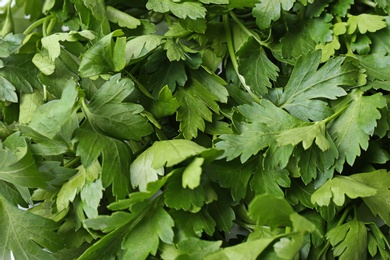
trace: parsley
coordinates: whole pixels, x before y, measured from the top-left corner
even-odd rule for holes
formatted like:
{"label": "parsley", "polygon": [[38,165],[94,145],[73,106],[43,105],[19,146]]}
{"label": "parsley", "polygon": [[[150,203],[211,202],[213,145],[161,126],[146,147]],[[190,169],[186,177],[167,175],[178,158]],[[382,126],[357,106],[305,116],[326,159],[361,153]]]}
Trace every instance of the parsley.
{"label": "parsley", "polygon": [[390,97],[390,0],[154,0],[132,1],[102,0],[17,0],[8,0],[0,8],[0,184],[0,259],[17,259],[245,259],[390,259],[390,178],[389,163]]}

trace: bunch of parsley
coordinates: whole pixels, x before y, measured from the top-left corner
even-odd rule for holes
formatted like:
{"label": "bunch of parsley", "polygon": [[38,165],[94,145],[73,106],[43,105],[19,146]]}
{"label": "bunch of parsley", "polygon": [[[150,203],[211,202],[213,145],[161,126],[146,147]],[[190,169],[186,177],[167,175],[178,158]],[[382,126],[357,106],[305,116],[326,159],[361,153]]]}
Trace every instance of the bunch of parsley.
{"label": "bunch of parsley", "polygon": [[390,108],[390,0],[15,0],[1,8],[0,60],[0,259],[9,259],[155,259],[390,259],[390,181],[389,162]]}

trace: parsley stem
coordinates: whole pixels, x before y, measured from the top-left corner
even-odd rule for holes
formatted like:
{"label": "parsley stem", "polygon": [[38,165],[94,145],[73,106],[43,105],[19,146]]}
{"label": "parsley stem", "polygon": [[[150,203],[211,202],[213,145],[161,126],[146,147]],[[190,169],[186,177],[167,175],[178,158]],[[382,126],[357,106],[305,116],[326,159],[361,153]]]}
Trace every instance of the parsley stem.
{"label": "parsley stem", "polygon": [[229,14],[236,23],[240,28],[243,32],[244,32],[249,36],[254,38],[260,45],[264,46],[268,46],[268,44],[261,40],[258,35],[249,30],[239,19],[235,13],[231,11]]}
{"label": "parsley stem", "polygon": [[74,158],[68,162],[63,166],[66,168],[70,168],[72,167],[79,162],[80,162],[80,157],[76,157]]}
{"label": "parsley stem", "polygon": [[48,17],[44,17],[36,21],[29,26],[28,27],[23,33],[24,35],[28,35],[29,34],[35,29],[39,26],[44,23],[44,22],[47,18]]}
{"label": "parsley stem", "polygon": [[256,102],[260,102],[260,101],[259,97],[254,94],[251,90],[249,86],[246,84],[245,79],[242,75],[240,75],[238,68],[238,63],[233,44],[232,32],[231,31],[229,22],[229,18],[228,14],[224,14],[223,17],[223,22],[226,36],[226,40],[228,51],[232,64],[237,75],[240,81],[244,87],[251,96]]}

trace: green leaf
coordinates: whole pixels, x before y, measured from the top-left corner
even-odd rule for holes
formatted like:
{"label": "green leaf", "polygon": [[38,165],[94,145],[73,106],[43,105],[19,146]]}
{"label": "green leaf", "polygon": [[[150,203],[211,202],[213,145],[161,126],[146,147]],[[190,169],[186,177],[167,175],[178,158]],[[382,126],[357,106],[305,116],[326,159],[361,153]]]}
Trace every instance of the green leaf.
{"label": "green leaf", "polygon": [[319,42],[324,44],[331,41],[332,39],[332,31],[331,29],[332,25],[331,20],[332,22],[333,16],[330,14],[325,14],[325,15],[319,18],[312,19],[309,23],[308,26],[308,30],[310,35],[312,39],[318,43]]}
{"label": "green leaf", "polygon": [[311,198],[311,202],[320,206],[329,206],[331,199],[336,205],[340,206],[344,205],[345,201],[345,195],[352,199],[359,197],[369,197],[373,196],[377,194],[377,189],[371,187],[361,182],[350,176],[340,176],[329,180],[312,194]]}
{"label": "green leaf", "polygon": [[363,55],[359,55],[358,58],[360,62],[360,63],[367,71],[369,78],[381,80],[385,80],[390,81],[390,77],[388,73],[387,74],[387,69],[390,63],[390,56],[386,56],[382,53],[377,53],[375,54]]}
{"label": "green leaf", "polygon": [[[123,69],[126,63],[126,61],[124,57],[126,45],[125,46],[124,38],[118,38],[116,43],[112,42],[114,37],[122,36],[124,32],[117,30],[105,36],[89,48],[83,55],[80,64],[79,68],[79,72],[81,77],[91,77],[111,72],[115,72],[119,71]],[[118,61],[116,57],[121,54],[122,59]]]}
{"label": "green leaf", "polygon": [[341,260],[354,259],[367,259],[367,229],[363,222],[356,219],[355,219],[342,225],[334,228],[329,231],[326,235],[326,237],[330,242],[333,247],[333,255]]}
{"label": "green leaf", "polygon": [[145,259],[149,254],[156,255],[157,250],[159,245],[159,239],[165,243],[171,244],[173,242],[173,238],[174,234],[172,228],[174,226],[174,222],[170,215],[162,208],[155,208],[149,212],[145,216],[124,238],[122,244],[122,248],[124,251],[124,258]]}
{"label": "green leaf", "polygon": [[[178,250],[176,259],[181,260],[200,260],[204,259],[204,257],[216,251],[221,247],[222,241],[209,241],[203,240],[196,238],[192,237],[181,241],[177,244],[177,250]],[[164,260],[165,259],[169,259],[169,257],[164,258],[164,252],[162,255]]]}
{"label": "green leaf", "polygon": [[118,211],[109,216],[101,215],[97,216],[94,218],[90,218],[85,220],[84,223],[87,227],[93,229],[98,230],[102,230],[102,232],[107,233],[112,231],[122,226],[123,226],[129,222],[133,219],[134,215],[122,211]]}
{"label": "green leaf", "polygon": [[61,51],[61,47],[60,42],[63,41],[75,42],[79,40],[92,40],[96,37],[95,36],[92,31],[85,30],[80,32],[58,33],[52,34],[41,39],[42,47],[46,49],[48,52],[49,58],[53,61],[60,56]]}
{"label": "green leaf", "polygon": [[182,182],[182,174],[174,174],[170,179],[165,189],[164,194],[165,204],[169,207],[178,210],[182,209],[183,210],[193,212],[197,212],[201,209],[205,202],[206,193],[202,185],[192,189],[190,188],[185,188]]}
{"label": "green leaf", "polygon": [[[258,195],[253,199],[249,205],[249,210],[248,212],[252,219],[255,220],[258,225],[266,225],[271,227],[272,229],[278,227],[289,226],[293,225],[290,219],[290,215],[294,213],[292,206],[283,198],[277,197],[273,195],[265,193],[265,194]],[[267,211],[262,210],[262,208],[267,208]]]}
{"label": "green leaf", "polygon": [[239,64],[238,69],[240,73],[245,79],[247,85],[258,95],[262,95],[268,92],[268,88],[272,87],[271,80],[276,81],[279,72],[279,68],[269,60],[264,50],[256,41],[253,37],[250,37],[237,53]]}
{"label": "green leaf", "polygon": [[34,54],[15,54],[7,58],[3,59],[2,58],[3,66],[0,66],[0,75],[7,79],[16,89],[25,93],[32,93],[33,89],[40,89],[42,86],[37,77],[39,70],[33,65],[32,61]]}
{"label": "green leaf", "polygon": [[390,188],[389,173],[385,170],[378,170],[372,172],[357,174],[350,176],[355,180],[365,184],[366,185],[377,190],[376,195],[369,197],[364,197],[363,200],[367,205],[370,209],[374,215],[379,215],[385,221],[388,226],[390,222]]}
{"label": "green leaf", "polygon": [[156,118],[159,118],[171,115],[175,113],[179,107],[180,105],[176,98],[174,98],[168,86],[164,86],[161,90],[158,95],[158,97],[157,101],[153,101],[148,109]]}
{"label": "green leaf", "polygon": [[284,195],[283,189],[281,187],[287,188],[290,187],[291,182],[288,171],[284,169],[282,170],[269,170],[261,169],[261,166],[258,166],[254,175],[251,180],[250,185],[252,190],[257,194],[262,194],[266,193],[271,194],[278,197],[283,197]]}
{"label": "green leaf", "polygon": [[12,54],[14,53],[22,47],[22,43],[25,38],[25,34],[15,34],[9,33],[11,34],[7,34],[4,38],[0,37],[0,58],[4,58],[8,57]]}
{"label": "green leaf", "polygon": [[73,80],[68,82],[64,88],[61,99],[52,101],[44,104],[38,107],[35,111],[28,126],[35,131],[42,135],[48,137],[46,138],[52,139],[61,132],[61,130],[64,126],[71,118],[76,99],[78,95],[76,88],[76,84]]}
{"label": "green leaf", "polygon": [[102,135],[86,129],[78,129],[75,134],[75,138],[78,142],[76,153],[77,156],[80,156],[82,164],[86,167],[90,167],[101,154],[102,158],[102,167],[101,178],[103,187],[105,188],[112,184],[112,193],[118,198],[123,198],[128,195],[129,191],[130,181],[128,176],[130,164],[129,158],[132,157],[130,150],[125,143],[110,137]]}
{"label": "green leaf", "polygon": [[232,198],[238,201],[246,196],[248,183],[251,177],[255,167],[256,166],[252,163],[241,164],[239,160],[234,160],[230,162],[222,161],[216,161],[211,164],[205,164],[204,169],[212,179],[217,181],[221,187],[226,188],[230,188]]}
{"label": "green leaf", "polygon": [[204,259],[207,260],[233,259],[241,259],[256,260],[261,253],[270,245],[275,238],[267,238],[259,239],[242,243],[237,245],[225,248],[212,254],[205,257]]}
{"label": "green leaf", "polygon": [[190,0],[177,2],[178,1],[164,0],[149,0],[146,5],[147,9],[162,13],[170,12],[179,18],[185,19],[187,17],[192,18],[190,19],[204,18],[206,14],[206,9],[199,3],[195,1]]}
{"label": "green leaf", "polygon": [[216,143],[216,147],[224,151],[224,156],[227,157],[227,160],[231,160],[239,156],[243,163],[248,160],[250,156],[257,154],[261,150],[268,147],[277,145],[276,139],[281,131],[295,127],[302,123],[300,121],[283,110],[277,107],[268,100],[263,99],[260,104],[256,103],[243,105],[238,107],[239,112],[247,118],[251,123],[242,123],[241,129],[239,134],[224,134],[220,136],[221,141]]}
{"label": "green leaf", "polygon": [[84,211],[86,214],[88,218],[94,218],[98,216],[99,215],[98,208],[100,204],[100,202],[103,196],[103,188],[101,179],[97,179],[96,181],[86,183],[81,190],[80,195],[82,201],[84,205],[83,206]]}
{"label": "green leaf", "polygon": [[260,29],[264,29],[270,27],[272,21],[277,21],[280,17],[281,11],[283,10],[287,11],[291,9],[295,1],[296,0],[261,0],[260,4],[256,4],[252,12],[253,15],[256,19],[256,23],[259,27]]}
{"label": "green leaf", "polygon": [[227,201],[223,196],[220,196],[217,201],[214,202],[208,205],[208,210],[210,214],[216,222],[216,225],[218,229],[227,233],[230,233],[233,226],[233,222],[236,218],[235,212],[234,211],[229,203],[228,199]]}
{"label": "green leaf", "polygon": [[347,33],[352,34],[358,29],[361,34],[365,34],[367,31],[370,32],[374,32],[386,27],[386,23],[384,21],[384,17],[382,16],[370,14],[361,14],[356,16],[354,15],[349,14],[347,15],[348,19],[347,23],[348,25],[348,29]]}
{"label": "green leaf", "polygon": [[3,259],[11,259],[11,251],[15,259],[31,259],[32,257],[36,259],[56,259],[49,253],[63,248],[63,242],[60,236],[52,231],[58,228],[58,224],[51,220],[44,218],[23,210],[19,209],[6,200],[1,194],[0,196],[0,227],[2,231],[0,233],[0,257]]}
{"label": "green leaf", "polygon": [[131,29],[133,29],[140,25],[141,25],[141,21],[136,18],[111,6],[107,6],[106,13],[108,20],[114,23],[117,23],[119,26],[124,27]]}
{"label": "green leaf", "polygon": [[183,134],[186,139],[191,139],[197,137],[198,133],[198,130],[204,131],[205,127],[205,120],[211,122],[213,113],[219,114],[219,105],[215,102],[219,100],[219,98],[206,88],[202,83],[195,79],[191,79],[191,83],[182,88],[178,89],[175,95],[180,104],[180,108],[177,113],[176,119],[180,122],[180,130]]}
{"label": "green leaf", "polygon": [[211,236],[214,232],[216,224],[215,220],[212,218],[206,209],[202,209],[201,211],[194,213],[183,211],[171,211],[170,213],[175,222],[175,227],[179,229],[183,233],[185,237],[201,237],[204,232]]}
{"label": "green leaf", "polygon": [[371,96],[363,96],[363,91],[358,90],[350,93],[343,102],[350,102],[345,111],[334,121],[329,130],[329,132],[333,139],[339,152],[340,157],[338,160],[342,165],[346,160],[349,165],[353,164],[356,158],[361,153],[360,148],[367,151],[368,145],[368,141],[370,137],[374,132],[377,122],[376,122],[381,116],[377,108],[382,108],[387,105],[380,92]]}
{"label": "green leaf", "polygon": [[126,44],[126,63],[131,63],[133,59],[134,60],[140,59],[148,54],[156,48],[162,43],[162,37],[158,35],[142,35],[140,36],[139,36],[129,40]]}
{"label": "green leaf", "polygon": [[188,79],[185,69],[185,65],[183,61],[178,62],[176,61],[171,62],[167,59],[166,55],[162,52],[155,52],[151,54],[147,61],[145,70],[146,74],[144,75],[145,79],[143,80],[144,84],[148,86],[154,95],[157,96],[160,91],[166,86],[168,86],[172,93],[176,89],[177,85],[181,86],[185,85]]}
{"label": "green leaf", "polygon": [[140,114],[144,109],[141,105],[122,101],[134,91],[134,84],[129,78],[121,78],[120,74],[116,74],[100,88],[92,98],[88,106],[84,101],[82,104],[82,108],[87,117],[89,122],[95,131],[102,134],[106,134],[117,139],[134,140],[139,140],[144,136],[150,134],[153,130],[147,119]]}
{"label": "green leaf", "polygon": [[338,86],[343,85],[355,86],[358,74],[358,68],[353,64],[352,60],[348,60],[340,57],[327,61],[322,67],[318,69],[320,63],[321,55],[321,51],[316,51],[298,59],[291,76],[284,90],[280,103],[281,107],[285,109],[295,116],[306,121],[311,120],[315,121],[324,119],[330,115],[331,111],[326,102],[319,100],[319,98],[334,99],[347,94],[345,90]]}
{"label": "green leaf", "polygon": [[11,183],[16,185],[20,185],[24,187],[47,187],[47,183],[51,178],[42,173],[39,172],[35,161],[33,155],[30,150],[26,141],[25,138],[21,137],[19,133],[14,133],[7,138],[2,144],[0,141],[0,179]]}
{"label": "green leaf", "polygon": [[15,88],[7,79],[0,75],[0,84],[2,87],[0,90],[0,101],[5,101],[17,103],[18,101],[18,97],[15,91],[16,90]]}
{"label": "green leaf", "polygon": [[158,179],[158,175],[164,175],[164,166],[169,167],[173,166],[185,160],[206,150],[205,148],[191,141],[177,139],[175,140],[159,141],[155,143],[134,160],[130,167],[130,174],[133,187],[139,187],[140,191],[146,191],[147,184]]}
{"label": "green leaf", "polygon": [[183,173],[182,180],[182,187],[185,188],[187,187],[191,189],[194,189],[200,185],[201,176],[202,172],[202,165],[204,161],[204,158],[199,158],[197,157],[186,167]]}
{"label": "green leaf", "polygon": [[307,126],[298,127],[284,131],[278,136],[277,140],[280,145],[286,145],[291,144],[295,146],[296,145],[301,142],[305,150],[309,148],[312,144],[314,140],[317,145],[322,151],[326,151],[330,148],[330,144],[325,135],[325,121],[319,121],[321,122],[316,122]]}

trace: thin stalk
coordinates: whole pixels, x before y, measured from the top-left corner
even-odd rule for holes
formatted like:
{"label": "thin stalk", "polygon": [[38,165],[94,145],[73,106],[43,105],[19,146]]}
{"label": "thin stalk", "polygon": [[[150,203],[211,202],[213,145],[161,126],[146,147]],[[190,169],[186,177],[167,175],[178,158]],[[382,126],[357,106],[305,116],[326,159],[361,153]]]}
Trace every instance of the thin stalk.
{"label": "thin stalk", "polygon": [[50,35],[57,21],[56,17],[52,17],[54,18],[50,19],[50,21],[47,27],[46,28],[46,35]]}
{"label": "thin stalk", "polygon": [[229,19],[229,15],[224,13],[223,17],[223,21],[226,37],[227,46],[229,55],[233,66],[236,73],[240,81],[244,87],[251,96],[256,102],[260,102],[260,101],[259,97],[254,94],[251,90],[249,86],[246,84],[245,79],[239,72],[238,69],[238,63],[233,44],[233,40],[232,33],[230,29]]}
{"label": "thin stalk", "polygon": [[251,31],[242,23],[234,12],[230,12],[229,14],[232,19],[233,19],[243,32],[249,36],[253,37],[260,45],[264,46],[268,46],[267,43],[266,43],[260,39],[258,35],[257,35]]}
{"label": "thin stalk", "polygon": [[68,162],[63,166],[66,168],[70,168],[72,167],[79,162],[80,162],[80,157],[76,157],[74,158]]}
{"label": "thin stalk", "polygon": [[35,29],[39,26],[43,24],[46,19],[46,17],[44,17],[34,22],[29,26],[28,27],[23,33],[24,35],[28,35],[29,34]]}

